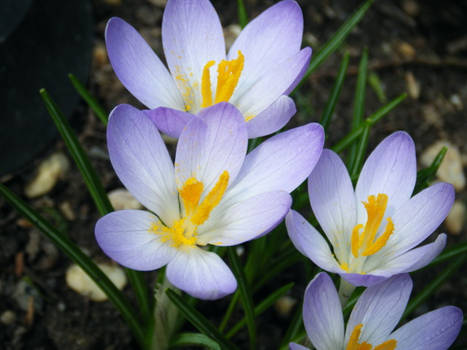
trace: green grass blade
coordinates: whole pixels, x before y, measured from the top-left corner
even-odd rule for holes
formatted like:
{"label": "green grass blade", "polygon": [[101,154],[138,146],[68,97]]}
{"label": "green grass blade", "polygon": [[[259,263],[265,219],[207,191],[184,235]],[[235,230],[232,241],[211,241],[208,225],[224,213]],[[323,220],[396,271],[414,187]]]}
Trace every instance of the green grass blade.
{"label": "green grass blade", "polygon": [[166,292],[171,301],[173,302],[183,316],[197,329],[202,333],[215,341],[220,345],[222,349],[235,349],[235,346],[218,331],[206,318],[191,305],[185,302],[183,298],[171,289],[167,289]]}
{"label": "green grass blade", "polygon": [[231,263],[232,270],[237,280],[240,294],[240,298],[245,312],[245,316],[247,324],[250,341],[250,349],[252,350],[256,349],[256,326],[255,321],[254,306],[253,301],[247,281],[244,272],[237,255],[234,247],[227,247],[229,259]]}
{"label": "green grass blade", "polygon": [[80,95],[86,102],[96,115],[100,119],[105,126],[108,122],[108,115],[103,108],[98,102],[88,91],[85,87],[71,72],[68,76],[72,84],[76,90]]}
{"label": "green grass blade", "polygon": [[[359,65],[357,81],[354,99],[354,106],[352,122],[351,127],[351,131],[355,131],[360,127],[362,123],[362,119],[365,111],[365,99],[366,93],[368,58],[368,51],[365,47]],[[357,155],[357,144],[353,143],[350,147],[350,150],[348,162],[349,169],[353,169]]]}
{"label": "green grass blade", "polygon": [[338,143],[331,148],[334,152],[338,153],[344,150],[356,140],[360,137],[364,130],[366,125],[372,126],[384,116],[394,109],[398,105],[407,97],[406,92],[393,100],[379,109],[368,117],[357,130],[349,132],[346,136],[341,139]]}
{"label": "green grass blade", "polygon": [[243,28],[247,25],[248,21],[248,18],[245,6],[243,0],[237,0],[237,10],[239,25]]}
{"label": "green grass blade", "polygon": [[172,347],[195,346],[206,347],[213,350],[222,350],[220,346],[212,339],[203,334],[199,333],[181,333],[172,341],[171,346]]}
{"label": "green grass blade", "polygon": [[434,178],[447,152],[447,147],[443,147],[439,152],[429,167],[421,170],[417,173],[417,179],[414,191],[414,195],[415,194],[428,187],[430,183]]}
{"label": "green grass blade", "polygon": [[373,0],[366,0],[363,4],[350,18],[346,20],[332,37],[326,43],[317,53],[313,54],[310,64],[304,76],[301,81],[296,88],[296,89],[308,78],[310,74],[314,71],[335,51],[339,48],[347,36],[352,30],[360,21],[364,16],[366,12],[373,2]]}
{"label": "green grass blade", "polygon": [[467,242],[463,242],[463,243],[458,244],[447,249],[441,254],[432,261],[427,267],[428,268],[451,259],[452,258],[463,254],[467,254]]}
{"label": "green grass blade", "polygon": [[[273,292],[267,297],[259,304],[255,307],[254,311],[256,316],[260,315],[273,305],[277,299],[278,299],[286,293],[293,287],[294,283],[292,282],[280,288]],[[246,323],[246,319],[244,318],[233,326],[229,331],[225,337],[230,338],[235,335],[238,331],[244,327]]]}
{"label": "green grass blade", "polygon": [[[101,216],[105,215],[113,210],[112,206],[104,189],[99,179],[86,154],[80,144],[67,119],[45,89],[41,89],[40,94],[43,99],[47,109],[63,139],[82,176]],[[152,318],[152,311],[149,309],[148,292],[141,272],[128,269],[125,269],[127,273],[135,291],[141,307],[141,310],[146,319]]]}
{"label": "green grass blade", "polygon": [[291,340],[292,339],[298,335],[299,333],[303,331],[302,309],[302,305],[300,304],[296,309],[294,313],[293,317],[285,334],[281,342],[281,347],[287,346]]}
{"label": "green grass blade", "polygon": [[329,125],[339,97],[342,89],[346,74],[349,62],[349,58],[350,56],[348,52],[346,52],[343,58],[339,69],[338,74],[332,89],[324,110],[321,117],[320,123],[323,127],[326,132]]}
{"label": "green grass blade", "polygon": [[364,124],[364,129],[360,138],[356,151],[356,155],[353,163],[351,167],[350,173],[351,179],[353,179],[357,178],[364,161],[368,142],[370,127],[371,126],[365,125]]}
{"label": "green grass blade", "polygon": [[141,326],[135,316],[135,312],[124,296],[90,258],[83,253],[68,237],[59,232],[26,203],[12,192],[4,185],[0,183],[0,194],[20,213],[24,216],[40,230],[67,256],[75,263],[81,267],[86,273],[101,289],[108,297],[113,304],[120,312],[138,341],[142,346],[144,343],[144,335]]}
{"label": "green grass blade", "polygon": [[415,297],[411,299],[402,317],[403,318],[409,315],[420,305],[434,293],[438,290],[441,285],[449,278],[465,263],[467,258],[467,254],[463,254],[453,261],[436,276],[428,285],[424,287],[422,291],[418,293]]}

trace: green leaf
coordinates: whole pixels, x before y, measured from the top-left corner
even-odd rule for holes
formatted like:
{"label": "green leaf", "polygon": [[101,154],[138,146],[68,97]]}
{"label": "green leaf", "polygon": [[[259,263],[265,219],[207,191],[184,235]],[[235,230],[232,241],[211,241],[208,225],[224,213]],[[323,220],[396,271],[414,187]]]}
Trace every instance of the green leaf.
{"label": "green leaf", "polygon": [[353,179],[357,178],[364,161],[368,142],[370,126],[366,125],[365,126],[362,135],[360,136],[360,140],[357,147],[356,151],[356,155],[353,163],[351,167],[350,172],[351,179]]}
{"label": "green leaf", "polygon": [[428,187],[435,176],[447,152],[447,147],[443,147],[439,152],[429,167],[428,167],[417,172],[417,179],[414,191],[414,195],[415,194]]}
{"label": "green leaf", "polygon": [[222,350],[220,346],[214,340],[203,334],[199,333],[181,333],[172,341],[171,346],[174,347],[193,346],[197,346],[206,347],[213,350]]}
{"label": "green leaf", "polygon": [[[67,119],[45,89],[41,89],[40,93],[48,111],[51,116],[67,147],[78,168],[93,199],[100,214],[103,216],[114,210],[103,187],[99,179],[86,154],[80,144],[76,136]],[[132,285],[135,290],[142,312],[148,321],[152,316],[148,299],[148,292],[141,272],[127,269],[126,272]]]}
{"label": "green leaf", "polygon": [[427,267],[428,268],[434,266],[438,264],[446,261],[452,258],[462,254],[467,254],[467,242],[462,242],[447,249],[441,254],[432,261]]}
{"label": "green leaf", "polygon": [[248,18],[245,6],[243,0],[237,0],[237,8],[238,20],[241,27],[242,28],[243,28],[247,25],[248,21]]}
{"label": "green leaf", "polygon": [[248,284],[242,267],[241,267],[239,259],[237,255],[234,247],[228,247],[228,251],[229,259],[231,263],[232,270],[237,280],[240,294],[240,298],[245,312],[246,319],[250,340],[250,349],[252,350],[256,349],[256,326],[255,321],[254,306],[252,298]]}
{"label": "green leaf", "polygon": [[349,58],[350,56],[348,52],[346,52],[343,58],[339,69],[338,74],[332,89],[324,110],[321,117],[320,123],[323,127],[326,132],[329,125],[339,97],[342,89],[346,74],[349,62]]}
{"label": "green leaf", "polygon": [[380,103],[385,103],[387,102],[387,98],[384,91],[383,86],[379,77],[376,73],[372,72],[371,72],[368,77],[368,83],[375,92],[377,96]]}
{"label": "green leaf", "polygon": [[97,101],[87,90],[84,86],[71,72],[68,76],[72,84],[76,90],[80,95],[86,102],[96,115],[100,119],[105,126],[108,122],[108,116],[104,109],[100,105]]}
{"label": "green leaf", "polygon": [[367,118],[365,120],[359,128],[354,131],[349,132],[346,136],[341,139],[338,143],[331,148],[334,152],[338,153],[344,150],[356,140],[357,140],[364,131],[366,126],[372,126],[384,116],[394,109],[398,105],[407,97],[406,92],[393,100],[384,106],[379,109],[374,113]]}
{"label": "green leaf", "polygon": [[[359,66],[357,81],[354,99],[354,104],[353,117],[351,127],[351,131],[354,131],[358,129],[362,123],[362,119],[364,114],[365,108],[366,85],[367,79],[368,51],[365,47],[360,61]],[[347,163],[349,168],[352,169],[354,168],[357,154],[357,147],[358,147],[355,143],[350,146],[349,158]]]}
{"label": "green leaf", "polygon": [[123,295],[110,280],[89,257],[84,254],[68,237],[62,234],[53,227],[31,207],[2,184],[0,184],[0,194],[20,213],[24,216],[41,231],[66,255],[75,263],[82,268],[85,272],[101,289],[108,297],[113,304],[120,312],[138,341],[142,346],[144,343],[144,336],[141,325],[135,317],[136,313]]}
{"label": "green leaf", "polygon": [[310,74],[314,71],[336,50],[340,47],[347,36],[352,30],[359,22],[364,16],[366,12],[373,2],[373,0],[366,0],[363,4],[350,18],[346,20],[332,37],[324,45],[317,53],[313,54],[310,64],[304,76],[301,81],[298,85],[295,90],[308,78]]}
{"label": "green leaf", "polygon": [[[294,283],[290,283],[278,289],[272,293],[267,297],[259,304],[255,307],[254,311],[256,316],[260,315],[275,303],[275,301],[285,294],[293,287]],[[233,326],[229,331],[225,337],[230,338],[235,335],[238,331],[244,327],[246,323],[246,319],[244,318]]]}
{"label": "green leaf", "polygon": [[220,345],[222,349],[235,349],[236,347],[217,330],[206,318],[191,305],[185,302],[183,298],[171,289],[167,289],[166,292],[171,301],[176,305],[182,315],[197,329],[208,337],[214,340]]}

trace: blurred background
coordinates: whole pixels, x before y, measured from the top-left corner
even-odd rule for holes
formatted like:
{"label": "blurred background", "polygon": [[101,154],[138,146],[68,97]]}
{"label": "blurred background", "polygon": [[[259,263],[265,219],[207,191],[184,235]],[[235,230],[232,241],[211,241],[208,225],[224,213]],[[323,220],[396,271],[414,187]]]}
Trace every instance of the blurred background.
{"label": "blurred background", "polygon": [[[108,111],[121,102],[142,107],[123,87],[113,72],[106,54],[104,35],[106,21],[113,16],[122,17],[136,28],[159,55],[163,57],[160,26],[165,0],[3,0],[0,12],[0,71],[2,112],[0,116],[0,181],[22,196],[97,261],[106,261],[95,243],[93,230],[98,214],[81,177],[42,102],[37,90],[44,86],[69,118],[116,208],[139,207],[138,203],[129,199],[111,168],[106,149],[105,128],[75,91],[67,76],[71,72],[82,82]],[[347,50],[351,57],[347,78],[329,130],[327,146],[331,146],[350,130],[358,62],[364,48],[369,49],[369,71],[366,95],[366,115],[406,91],[409,98],[371,129],[369,150],[391,132],[402,129],[408,131],[416,142],[419,168],[429,165],[443,145],[450,147],[438,175],[439,180],[450,182],[456,187],[457,200],[448,219],[438,232],[448,232],[448,244],[466,241],[465,209],[467,197],[463,167],[467,164],[467,1],[398,0],[394,1],[376,1],[339,51],[331,56],[306,82],[295,95],[298,111],[290,125],[296,125],[319,120],[338,70],[343,51]],[[68,269],[71,264],[31,223],[24,219],[0,197],[0,349],[137,349],[128,330],[110,304],[93,302],[93,298],[78,295]],[[311,46],[315,53],[362,2],[354,0],[301,0],[300,4],[305,18],[304,46]],[[297,282],[289,296],[258,320],[261,349],[273,349],[289,322],[295,305],[302,297],[306,283],[301,262],[286,271],[276,283]],[[415,313],[419,314],[443,305],[455,304],[467,312],[467,277],[463,267]],[[224,27],[227,45],[231,44],[240,31],[235,1],[213,1]],[[212,304],[199,303],[199,308],[217,323],[227,305],[226,299]],[[244,0],[249,20],[276,1]],[[435,269],[414,273],[415,292],[442,270],[439,264]],[[457,344],[466,344],[464,333]]]}

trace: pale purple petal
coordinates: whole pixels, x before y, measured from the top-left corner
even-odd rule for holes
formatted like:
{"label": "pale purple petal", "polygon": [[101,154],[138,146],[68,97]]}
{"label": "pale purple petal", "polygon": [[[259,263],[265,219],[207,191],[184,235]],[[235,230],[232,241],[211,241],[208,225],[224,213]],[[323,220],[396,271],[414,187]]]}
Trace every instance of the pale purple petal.
{"label": "pale purple petal", "polygon": [[203,182],[205,190],[209,190],[218,180],[223,171],[229,171],[229,186],[234,181],[244,161],[248,142],[246,125],[241,114],[233,105],[226,103],[220,103],[203,110],[187,124],[180,137],[177,147],[175,164],[177,183],[181,187],[189,177],[194,177],[199,181]]}
{"label": "pale purple petal", "polygon": [[153,223],[158,222],[158,218],[149,212],[138,210],[122,210],[107,214],[96,222],[95,233],[97,242],[106,255],[126,267],[136,270],[141,270],[145,271],[157,269],[167,264],[176,254],[176,250],[167,242],[162,242],[159,235],[149,231]]}
{"label": "pale purple petal", "polygon": [[200,84],[204,66],[213,59],[216,63],[225,58],[225,46],[222,27],[215,9],[208,0],[171,0],[167,2],[162,21],[162,41],[168,66],[181,92],[186,100],[190,101],[189,105],[201,105]]}
{"label": "pale purple petal", "polygon": [[338,155],[332,151],[325,149],[322,154],[315,168],[312,172],[308,180],[308,188],[310,201],[313,212],[321,226],[334,248],[337,258],[343,261],[348,261],[351,233],[356,223],[356,200],[351,180],[346,167]]}
{"label": "pale purple petal", "polygon": [[235,197],[239,200],[248,198],[256,194],[273,191],[285,191],[290,193],[303,182],[313,169],[321,153],[324,140],[324,133],[322,127],[316,123],[311,123],[303,126],[285,131],[270,138],[258,146],[246,156],[245,161],[234,185],[228,195],[230,197]]}
{"label": "pale purple petal", "polygon": [[330,249],[328,244],[318,231],[311,225],[297,212],[293,210],[290,210],[286,217],[286,226],[288,234],[295,247],[304,255],[311,259],[314,263],[324,270],[336,273],[342,272]]}
{"label": "pale purple petal", "polygon": [[462,310],[453,306],[448,306],[432,311],[421,316],[404,325],[393,333],[389,338],[397,340],[397,349],[424,350],[444,350],[449,348],[454,342],[462,327],[463,315]]}
{"label": "pale purple petal", "polygon": [[271,134],[279,130],[287,124],[290,119],[296,112],[295,104],[291,98],[285,95],[279,96],[279,98],[263,111],[259,113],[256,117],[248,121],[247,125],[249,138],[255,138]]}
{"label": "pale purple petal", "polygon": [[107,132],[107,141],[110,159],[113,167],[119,178],[128,190],[146,207],[157,214],[165,223],[169,224],[178,219],[179,207],[174,175],[174,168],[169,154],[166,147],[155,126],[144,113],[129,105],[119,105],[111,112]]}
{"label": "pale purple petal", "polygon": [[310,350],[310,349],[304,346],[300,345],[296,343],[289,343],[289,350]]}
{"label": "pale purple petal", "polygon": [[341,277],[351,284],[357,287],[359,286],[363,286],[368,287],[374,285],[383,281],[392,275],[386,276],[381,275],[377,275],[370,273],[361,274],[355,273],[339,273]]}
{"label": "pale purple petal", "polygon": [[391,278],[366,289],[360,297],[353,309],[347,325],[346,332],[345,343],[347,343],[355,327],[359,324],[363,324],[363,326],[359,340],[360,343],[364,341],[376,345],[384,342],[397,325],[404,311],[410,296],[412,288],[412,280],[408,274],[403,274]]}
{"label": "pale purple petal", "polygon": [[207,243],[215,245],[226,246],[236,245],[255,238],[262,234],[271,230],[281,222],[291,206],[292,200],[291,196],[287,192],[281,191],[269,192],[257,195],[241,202],[235,203],[220,204],[214,209],[206,223],[198,229],[199,235],[198,241],[202,243]]}
{"label": "pale purple petal", "polygon": [[257,80],[259,76],[266,74],[270,74],[270,67],[296,54],[300,49],[303,31],[303,16],[300,8],[295,1],[286,0],[280,2],[269,8],[254,19],[244,28],[232,46],[229,52],[229,59],[235,58],[239,50],[245,55],[245,64],[243,73],[247,79]]}
{"label": "pale purple petal", "polygon": [[393,220],[395,227],[395,232],[387,244],[384,249],[390,251],[394,254],[399,255],[416,246],[423,241],[438,228],[447,216],[454,202],[455,194],[453,186],[446,183],[438,183],[422,191],[412,198],[398,209],[393,216]]}
{"label": "pale purple petal", "polygon": [[310,283],[306,289],[304,298],[303,313],[303,320],[307,334],[314,346],[318,350],[343,349],[344,345],[344,323],[340,301],[335,287],[330,277],[325,273],[318,273]]}
{"label": "pale purple petal", "polygon": [[162,106],[180,109],[184,107],[182,98],[177,88],[171,75],[155,53],[135,29],[125,21],[117,17],[113,17],[108,21],[105,34],[106,44],[109,59],[116,74],[124,86],[139,100],[150,109]]}
{"label": "pale purple petal", "polygon": [[230,269],[225,263],[217,254],[195,247],[188,247],[178,250],[176,257],[168,264],[166,272],[167,278],[174,286],[199,299],[212,300],[221,298],[234,292],[237,286],[236,280]]}
{"label": "pale purple petal", "polygon": [[311,55],[311,48],[305,48],[294,55],[270,67],[266,73],[261,75],[256,80],[252,80],[250,75],[242,74],[238,85],[233,95],[230,100],[231,103],[235,104],[246,118],[257,116],[280,97],[286,93],[291,85],[295,83],[297,77],[302,71],[304,66],[308,66]]}
{"label": "pale purple petal", "polygon": [[178,138],[186,124],[192,119],[192,114],[185,112],[169,108],[164,107],[160,107],[152,110],[144,110],[145,114],[152,120],[158,129],[160,131],[171,137]]}
{"label": "pale purple petal", "polygon": [[361,172],[356,188],[356,194],[359,205],[359,222],[365,223],[366,219],[366,213],[361,201],[367,201],[369,195],[376,195],[380,193],[385,193],[388,197],[388,206],[386,214],[391,216],[396,209],[411,197],[414,187],[416,179],[416,160],[414,143],[411,137],[405,132],[400,131],[392,134],[384,139],[375,149],[370,155],[366,161]]}

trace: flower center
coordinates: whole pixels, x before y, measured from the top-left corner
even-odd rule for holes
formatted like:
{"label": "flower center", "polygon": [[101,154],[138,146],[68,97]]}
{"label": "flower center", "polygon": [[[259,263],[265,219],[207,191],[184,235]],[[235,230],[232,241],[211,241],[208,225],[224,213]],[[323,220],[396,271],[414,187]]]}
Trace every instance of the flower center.
{"label": "flower center", "polygon": [[205,222],[214,208],[219,204],[227,188],[229,180],[229,171],[225,171],[220,175],[218,180],[214,186],[201,202],[200,201],[204,188],[204,184],[193,177],[186,180],[182,188],[178,190],[181,200],[183,208],[183,216],[169,227],[159,222],[154,222],[149,229],[150,232],[161,235],[162,242],[170,242],[172,246],[178,248],[181,246],[193,246],[197,244],[197,228]]}
{"label": "flower center", "polygon": [[220,102],[228,102],[232,96],[237,85],[244,66],[244,57],[240,50],[238,52],[238,57],[229,61],[223,60],[218,64],[217,71],[217,85],[213,102],[213,93],[211,87],[211,83],[210,68],[216,64],[214,60],[207,62],[203,69],[202,75],[201,86],[202,103],[200,107],[204,108]]}
{"label": "flower center", "polygon": [[363,325],[364,324],[357,324],[353,330],[346,348],[346,350],[392,350],[396,349],[397,341],[393,339],[388,340],[373,348],[373,345],[366,342],[358,343]]}

